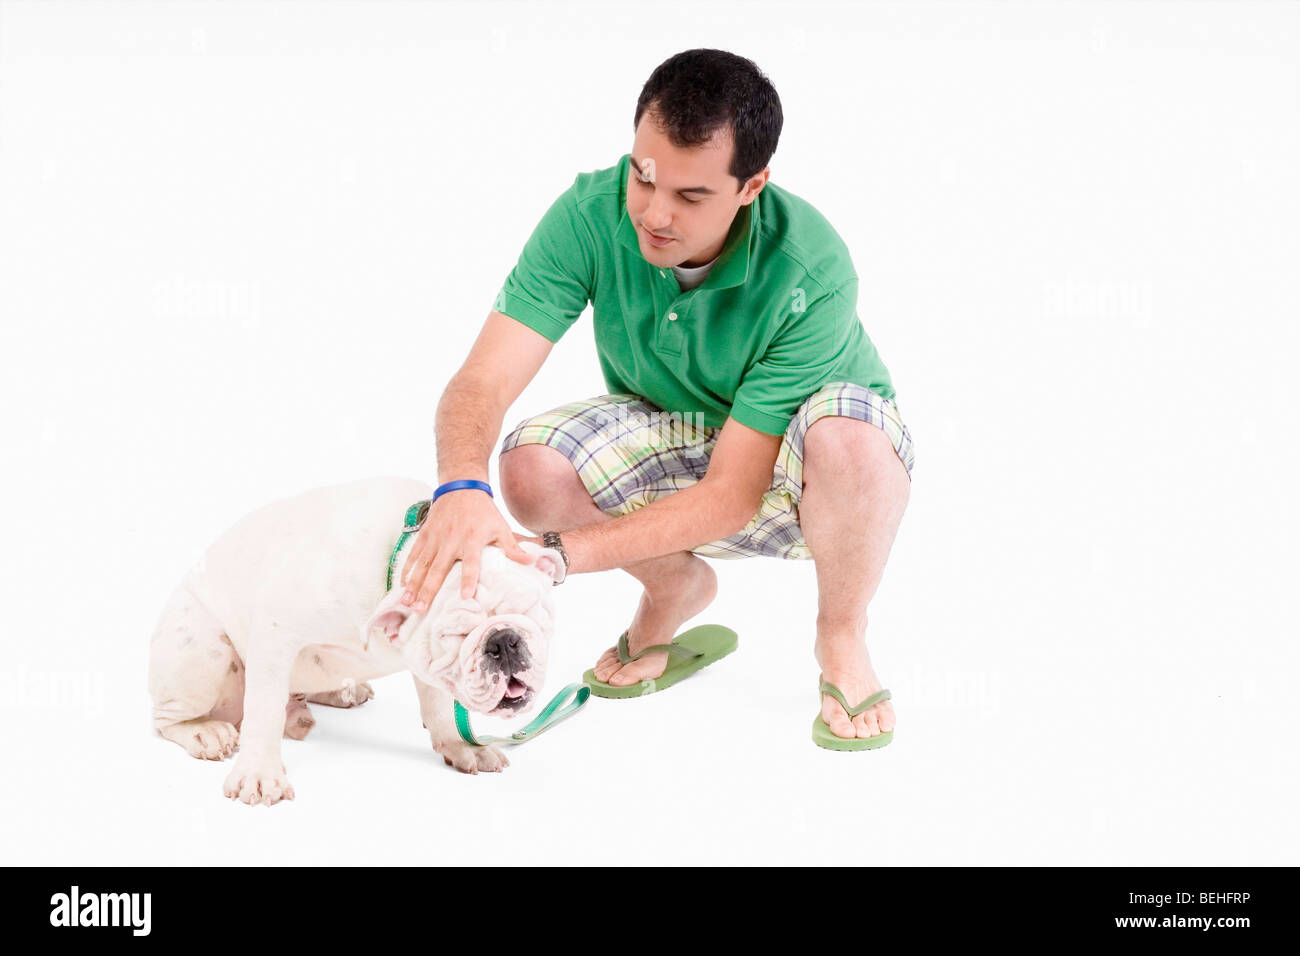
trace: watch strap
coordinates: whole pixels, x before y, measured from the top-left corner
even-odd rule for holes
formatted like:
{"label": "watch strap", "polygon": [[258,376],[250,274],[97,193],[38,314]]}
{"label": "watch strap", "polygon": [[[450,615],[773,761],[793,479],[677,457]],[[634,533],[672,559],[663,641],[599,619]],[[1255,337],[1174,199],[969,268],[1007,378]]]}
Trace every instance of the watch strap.
{"label": "watch strap", "polygon": [[545,531],[542,536],[543,546],[557,551],[560,555],[564,563],[566,577],[570,566],[570,561],[566,551],[563,546],[559,531]]}

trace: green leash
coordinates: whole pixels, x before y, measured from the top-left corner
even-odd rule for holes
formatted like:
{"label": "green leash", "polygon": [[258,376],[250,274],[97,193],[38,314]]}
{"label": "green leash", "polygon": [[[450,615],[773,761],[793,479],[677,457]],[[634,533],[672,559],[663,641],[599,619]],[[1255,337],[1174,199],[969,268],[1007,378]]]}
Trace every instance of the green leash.
{"label": "green leash", "polygon": [[[457,730],[464,741],[474,746],[483,746],[496,743],[509,744],[522,743],[535,737],[579,710],[591,695],[591,689],[584,683],[569,685],[562,689],[538,715],[522,729],[506,737],[495,736],[477,737],[473,732],[468,711],[458,700],[454,700],[454,713]],[[418,532],[427,515],[432,501],[425,499],[410,506],[405,513],[403,528],[390,556],[387,572],[386,591],[391,591],[397,557],[410,535]]]}
{"label": "green leash", "polygon": [[570,716],[583,706],[591,694],[591,689],[584,683],[566,685],[536,717],[522,729],[511,734],[507,737],[495,736],[477,737],[472,730],[468,711],[457,701],[455,705],[455,717],[457,729],[463,740],[472,745],[479,746],[498,743],[505,744],[522,743],[537,736],[560,721]]}

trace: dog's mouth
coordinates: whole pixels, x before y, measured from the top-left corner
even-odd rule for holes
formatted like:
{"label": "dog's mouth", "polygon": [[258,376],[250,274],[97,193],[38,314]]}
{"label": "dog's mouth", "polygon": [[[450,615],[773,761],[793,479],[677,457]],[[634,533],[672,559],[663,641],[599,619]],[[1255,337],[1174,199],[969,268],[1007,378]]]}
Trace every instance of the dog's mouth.
{"label": "dog's mouth", "polygon": [[506,681],[501,701],[495,709],[495,713],[506,714],[515,712],[527,706],[531,701],[534,694],[533,689],[513,676]]}

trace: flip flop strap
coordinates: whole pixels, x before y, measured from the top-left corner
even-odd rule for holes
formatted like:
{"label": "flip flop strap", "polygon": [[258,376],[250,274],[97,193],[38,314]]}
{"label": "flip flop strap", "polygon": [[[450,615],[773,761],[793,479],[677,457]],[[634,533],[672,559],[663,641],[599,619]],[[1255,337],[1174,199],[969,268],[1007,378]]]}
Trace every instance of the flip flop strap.
{"label": "flip flop strap", "polygon": [[620,664],[626,664],[636,660],[649,653],[662,652],[674,653],[691,658],[702,656],[703,652],[691,649],[679,644],[663,644],[650,646],[631,656],[627,640],[627,630],[618,639],[617,649]]}
{"label": "flip flop strap", "polygon": [[871,695],[857,705],[851,707],[840,690],[822,677],[819,689],[821,693],[831,695],[844,709],[850,717],[856,716],[880,702],[891,699],[891,695],[888,689],[883,689]]}

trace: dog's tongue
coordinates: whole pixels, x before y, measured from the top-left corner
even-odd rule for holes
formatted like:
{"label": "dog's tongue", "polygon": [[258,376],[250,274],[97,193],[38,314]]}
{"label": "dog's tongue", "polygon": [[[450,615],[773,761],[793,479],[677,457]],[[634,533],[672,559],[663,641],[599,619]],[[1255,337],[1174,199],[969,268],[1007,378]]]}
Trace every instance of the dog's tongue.
{"label": "dog's tongue", "polygon": [[514,678],[510,678],[506,690],[505,696],[512,699],[515,699],[523,696],[527,689],[525,685]]}

